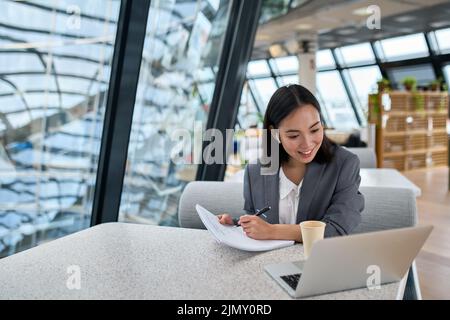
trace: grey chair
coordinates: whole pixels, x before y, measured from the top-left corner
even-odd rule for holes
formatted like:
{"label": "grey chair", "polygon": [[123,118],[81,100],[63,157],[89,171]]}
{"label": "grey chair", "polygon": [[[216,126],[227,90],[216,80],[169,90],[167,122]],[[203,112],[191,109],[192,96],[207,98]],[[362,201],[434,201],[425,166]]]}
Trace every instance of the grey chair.
{"label": "grey chair", "polygon": [[345,148],[349,151],[357,155],[360,161],[360,167],[363,168],[377,168],[377,163],[376,154],[373,148]]}
{"label": "grey chair", "polygon": [[[362,222],[353,232],[359,233],[414,226],[417,222],[416,198],[411,190],[398,188],[366,187],[361,187],[360,190],[365,196],[365,208],[362,214]],[[243,209],[244,204],[243,193],[243,184],[239,182],[218,182],[196,181],[188,183],[181,196],[179,204],[179,226],[186,228],[204,228],[204,226],[195,210],[195,204],[200,204],[210,211],[217,214],[224,213],[229,213],[234,217],[238,217],[245,213]],[[421,299],[420,289],[418,279],[415,262],[414,261],[409,272],[404,294],[404,299]]]}
{"label": "grey chair", "polygon": [[[409,189],[373,187],[361,187],[360,192],[364,194],[365,200],[365,208],[362,213],[362,220],[360,224],[354,231],[354,233],[360,233],[415,226],[418,219],[416,203],[416,198],[413,191]],[[409,270],[408,276],[403,297],[404,300],[422,300],[416,263],[414,260]]]}
{"label": "grey chair", "polygon": [[210,211],[217,214],[224,213],[229,213],[234,217],[238,217],[244,214],[243,183],[239,182],[222,182],[196,181],[187,184],[180,198],[178,215],[179,225],[185,228],[197,228],[195,229],[205,228],[198,215],[194,207],[198,203]]}

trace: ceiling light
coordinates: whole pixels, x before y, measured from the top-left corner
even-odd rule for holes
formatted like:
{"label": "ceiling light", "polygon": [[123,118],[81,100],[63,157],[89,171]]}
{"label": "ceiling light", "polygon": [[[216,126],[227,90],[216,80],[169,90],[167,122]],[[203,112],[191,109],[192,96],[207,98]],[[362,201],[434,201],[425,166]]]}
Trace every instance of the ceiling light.
{"label": "ceiling light", "polygon": [[343,29],[339,30],[335,33],[342,35],[348,35],[356,33],[356,30],[354,29]]}
{"label": "ceiling light", "polygon": [[299,49],[300,49],[299,46],[298,42],[295,40],[290,40],[284,44],[289,54],[294,54],[298,53]]}
{"label": "ceiling light", "polygon": [[356,9],[351,12],[355,15],[362,16],[367,16],[372,14],[373,12],[372,13],[369,9],[368,11],[368,7],[363,7]]}
{"label": "ceiling light", "polygon": [[284,51],[280,44],[274,44],[269,47],[269,51],[272,57],[279,57],[283,55],[284,53]]}
{"label": "ceiling light", "polygon": [[395,21],[402,23],[411,21],[415,20],[415,17],[414,16],[410,16],[404,15],[406,16],[402,16],[394,18]]}
{"label": "ceiling light", "polygon": [[438,22],[434,22],[430,23],[430,26],[433,28],[440,28],[445,26],[450,25],[450,21],[436,21]]}
{"label": "ceiling light", "polygon": [[295,28],[295,29],[300,30],[308,30],[312,29],[312,25],[308,24],[298,24]]}

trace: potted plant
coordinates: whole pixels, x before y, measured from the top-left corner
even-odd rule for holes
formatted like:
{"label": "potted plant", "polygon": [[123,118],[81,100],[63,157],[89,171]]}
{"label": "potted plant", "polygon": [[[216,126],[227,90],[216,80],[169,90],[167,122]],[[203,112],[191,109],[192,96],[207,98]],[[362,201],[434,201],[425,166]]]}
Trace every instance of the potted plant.
{"label": "potted plant", "polygon": [[425,100],[424,96],[422,92],[416,90],[412,90],[412,97],[415,111],[424,111],[425,109]]}
{"label": "potted plant", "polygon": [[417,81],[415,77],[405,77],[402,81],[403,86],[404,86],[407,91],[411,91],[416,88],[417,82]]}
{"label": "potted plant", "polygon": [[443,82],[441,77],[440,77],[437,79],[432,81],[429,86],[431,91],[440,91],[441,89],[442,82]]}
{"label": "potted plant", "polygon": [[369,108],[368,122],[373,124],[377,124],[378,122],[380,111],[379,101],[379,97],[378,94],[369,94]]}
{"label": "potted plant", "polygon": [[389,80],[385,78],[381,78],[381,79],[377,81],[378,88],[378,92],[380,93],[390,88],[390,82]]}

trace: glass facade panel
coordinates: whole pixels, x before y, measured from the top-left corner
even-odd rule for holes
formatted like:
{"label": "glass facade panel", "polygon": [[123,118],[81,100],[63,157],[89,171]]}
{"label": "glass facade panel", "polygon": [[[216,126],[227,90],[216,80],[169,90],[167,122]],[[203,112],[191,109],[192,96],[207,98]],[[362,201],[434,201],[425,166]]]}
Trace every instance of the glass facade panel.
{"label": "glass facade panel", "polygon": [[377,82],[381,77],[381,73],[378,66],[368,66],[370,67],[353,68],[349,69],[344,72],[345,77],[350,86],[353,99],[357,103],[357,108],[361,109],[363,117],[365,121],[367,120],[368,104],[368,94],[377,92]]}
{"label": "glass facade panel", "polygon": [[450,65],[446,65],[443,70],[444,72],[445,79],[447,84],[447,86],[449,89],[450,91]]}
{"label": "glass facade panel", "polygon": [[319,69],[324,69],[331,68],[335,67],[335,62],[332,53],[330,49],[326,49],[328,50],[321,50],[317,51],[316,56],[316,67],[319,71]]}
{"label": "glass facade panel", "polygon": [[271,74],[266,60],[255,60],[249,62],[247,68],[247,73],[249,77],[267,76]]}
{"label": "glass facade panel", "polygon": [[392,68],[387,71],[393,85],[399,89],[403,88],[402,83],[403,79],[407,77],[412,77],[416,78],[418,86],[427,86],[431,81],[435,80],[435,74],[431,64],[425,64],[421,65],[415,65],[411,66],[403,67]]}
{"label": "glass facade panel", "polygon": [[263,5],[261,11],[261,15],[259,21],[260,24],[262,24],[269,21],[270,20],[286,14],[290,8],[290,0],[264,0]]}
{"label": "glass facade panel", "polygon": [[278,87],[275,82],[273,78],[267,78],[261,79],[250,80],[250,87],[253,92],[255,96],[256,102],[261,111],[265,112],[268,103],[271,97]]}
{"label": "glass facade panel", "polygon": [[[212,6],[210,0],[196,1],[176,0],[178,1],[151,1],[149,15],[132,126],[125,179],[123,189],[119,215],[119,221],[174,226],[178,226],[178,201],[184,186],[190,181],[195,180],[197,168],[196,156],[201,156],[201,141],[189,139],[194,136],[194,128],[197,123],[202,131],[206,123],[215,85],[215,77],[229,16],[230,1],[220,0],[218,6]],[[186,134],[189,141],[180,141],[180,137],[172,135],[179,133]]]}
{"label": "glass facade panel", "polygon": [[384,59],[388,61],[409,59],[414,58],[428,56],[429,54],[428,48],[423,33],[418,33],[420,34],[415,34],[381,40],[381,46],[383,53]]}
{"label": "glass facade panel", "polygon": [[285,57],[272,59],[270,60],[271,66],[274,71],[275,74],[287,74],[298,73],[299,63],[298,58],[295,56],[289,56]]}
{"label": "glass facade panel", "polygon": [[317,73],[317,89],[322,101],[322,107],[327,109],[329,124],[336,129],[343,130],[350,130],[359,127],[355,114],[352,108],[338,71],[327,71]]}
{"label": "glass facade panel", "polygon": [[282,86],[290,84],[299,84],[299,76],[297,75],[293,75],[291,76],[285,76],[277,77],[277,82]]}
{"label": "glass facade panel", "polygon": [[95,1],[75,0],[69,3],[62,1],[57,2],[41,1],[26,2],[18,1],[0,1],[0,101],[0,185],[0,258],[88,227],[90,223],[93,196],[105,107],[120,1],[114,0]]}
{"label": "glass facade panel", "polygon": [[350,66],[355,65],[368,64],[375,63],[375,58],[371,47],[369,43],[358,44],[349,46],[345,46],[338,49],[342,58],[342,65]]}
{"label": "glass facade panel", "polygon": [[261,113],[254,100],[253,95],[249,88],[248,81],[244,85],[241,97],[240,105],[238,115],[238,124],[236,125],[236,129],[246,129],[248,128],[262,126],[263,113]]}
{"label": "glass facade panel", "polygon": [[450,52],[450,28],[446,28],[448,29],[443,29],[435,31],[435,34],[440,53],[446,53]]}

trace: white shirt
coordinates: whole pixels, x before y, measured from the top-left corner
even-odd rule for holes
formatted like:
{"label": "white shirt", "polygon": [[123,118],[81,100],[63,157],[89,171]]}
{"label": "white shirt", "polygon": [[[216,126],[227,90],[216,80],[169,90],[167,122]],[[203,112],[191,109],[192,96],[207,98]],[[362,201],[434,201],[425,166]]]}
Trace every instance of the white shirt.
{"label": "white shirt", "polygon": [[299,185],[297,185],[287,178],[281,166],[280,165],[279,180],[279,193],[280,197],[279,204],[279,220],[280,224],[296,224],[297,210],[300,196],[300,192],[303,180],[300,181]]}

